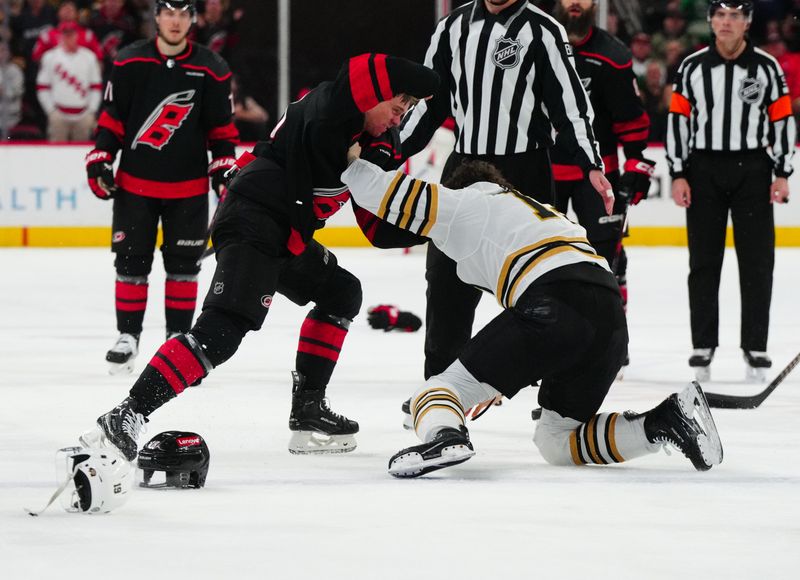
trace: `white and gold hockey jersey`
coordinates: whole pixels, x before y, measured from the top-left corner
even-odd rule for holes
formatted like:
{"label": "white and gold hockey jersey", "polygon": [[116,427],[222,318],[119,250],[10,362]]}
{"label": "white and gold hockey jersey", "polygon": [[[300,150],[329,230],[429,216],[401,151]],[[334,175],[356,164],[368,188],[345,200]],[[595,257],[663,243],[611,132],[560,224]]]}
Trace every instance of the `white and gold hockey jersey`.
{"label": "white and gold hockey jersey", "polygon": [[349,186],[351,194],[357,204],[380,218],[408,231],[430,238],[439,249],[457,263],[457,275],[465,282],[492,293],[504,308],[512,307],[528,286],[538,278],[558,268],[583,262],[594,263],[610,273],[606,260],[598,255],[587,241],[585,229],[569,220],[550,206],[493,183],[482,182],[463,189],[453,190],[437,184],[415,179],[401,172],[387,172],[360,158],[352,163],[342,175],[342,182]]}

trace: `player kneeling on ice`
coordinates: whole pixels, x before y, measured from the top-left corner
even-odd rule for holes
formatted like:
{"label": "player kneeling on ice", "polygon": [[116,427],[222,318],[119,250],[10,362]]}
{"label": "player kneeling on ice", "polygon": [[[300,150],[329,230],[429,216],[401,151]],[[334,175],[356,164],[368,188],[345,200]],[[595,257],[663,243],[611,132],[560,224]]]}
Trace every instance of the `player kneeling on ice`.
{"label": "player kneeling on ice", "polygon": [[[329,409],[326,391],[352,321],[360,310],[362,299],[361,282],[339,264],[335,255],[312,238],[316,230],[350,200],[349,192],[339,179],[346,168],[346,151],[361,138],[379,160],[394,161],[395,154],[382,135],[389,127],[396,127],[411,106],[434,91],[439,82],[438,74],[421,65],[404,59],[378,54],[364,54],[347,60],[334,81],[321,83],[301,100],[291,103],[268,141],[258,143],[252,153],[246,153],[235,162],[239,168],[216,215],[212,233],[217,265],[200,317],[188,332],[170,339],[160,347],[129,392],[129,397],[97,419],[97,427],[80,438],[86,447],[110,443],[132,461],[138,453],[138,440],[148,416],[234,355],[246,333],[261,329],[277,291],[299,305],[314,304],[301,325],[293,381],[289,452],[302,454],[346,452],[354,450],[358,423]],[[372,240],[378,233],[380,220],[373,216],[364,233]]]}
{"label": "player kneeling on ice", "polygon": [[441,374],[433,376],[412,396],[410,408],[414,428],[423,443],[398,452],[389,462],[389,473],[398,477],[413,477],[466,461],[475,453],[465,425],[465,410],[502,395],[510,399],[523,388],[541,379],[539,402],[544,410],[533,439],[545,459],[551,464],[611,464],[653,453],[668,443],[681,451],[698,470],[706,470],[722,461],[722,447],[702,389],[695,382],[644,414],[597,413],[624,360],[629,338],[618,285],[607,264],[588,243],[585,230],[550,207],[515,191],[494,167],[484,162],[468,162],[461,166],[443,186],[384,171],[360,157],[357,145],[348,150],[349,167],[341,177],[357,204],[393,225],[429,239],[456,263],[459,278],[494,295],[504,310],[470,340],[456,361]]}

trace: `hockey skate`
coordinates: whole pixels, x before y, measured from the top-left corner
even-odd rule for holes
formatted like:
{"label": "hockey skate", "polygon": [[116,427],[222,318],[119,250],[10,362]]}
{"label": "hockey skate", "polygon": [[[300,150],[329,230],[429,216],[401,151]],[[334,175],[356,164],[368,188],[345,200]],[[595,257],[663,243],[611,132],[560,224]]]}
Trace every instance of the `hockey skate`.
{"label": "hockey skate", "polygon": [[746,370],[746,380],[749,382],[756,382],[761,383],[766,382],[766,372],[772,365],[772,361],[766,352],[752,351],[743,350],[744,359],[747,365]]}
{"label": "hockey skate", "polygon": [[400,478],[406,478],[417,477],[433,471],[465,462],[476,453],[469,439],[469,435],[466,427],[462,425],[459,429],[448,427],[441,429],[430,442],[407,448],[400,451],[390,459],[388,470],[391,475]]}
{"label": "hockey skate", "polygon": [[103,447],[115,447],[130,462],[135,461],[138,451],[137,442],[140,435],[146,430],[145,425],[148,420],[141,414],[135,411],[135,401],[128,396],[123,402],[107,413],[97,418],[97,426],[80,436],[79,441],[85,447],[95,449]]}
{"label": "hockey skate", "polygon": [[410,398],[403,402],[401,409],[404,415],[403,420],[403,428],[406,430],[413,430],[413,419],[410,408],[411,400]]}
{"label": "hockey skate", "polygon": [[135,359],[138,354],[138,350],[139,336],[127,333],[121,333],[114,346],[106,353],[106,359],[109,363],[109,374],[113,375],[126,374],[132,373]]}
{"label": "hockey skate", "polygon": [[293,385],[292,406],[289,422],[289,428],[293,433],[288,446],[290,454],[315,454],[346,453],[354,450],[357,446],[354,436],[359,430],[358,423],[334,412],[329,408],[324,389],[311,389],[305,386],[305,376],[293,370]]}
{"label": "hockey skate", "polygon": [[695,380],[699,382],[705,382],[710,381],[710,364],[714,358],[715,348],[695,348],[688,362],[690,367],[694,368],[695,376]]}
{"label": "hockey skate", "polygon": [[713,466],[721,463],[723,456],[722,445],[703,390],[697,382],[691,382],[681,393],[674,393],[653,409],[645,413],[644,424],[645,433],[649,442],[673,446],[689,459],[697,470],[702,471],[708,470]]}

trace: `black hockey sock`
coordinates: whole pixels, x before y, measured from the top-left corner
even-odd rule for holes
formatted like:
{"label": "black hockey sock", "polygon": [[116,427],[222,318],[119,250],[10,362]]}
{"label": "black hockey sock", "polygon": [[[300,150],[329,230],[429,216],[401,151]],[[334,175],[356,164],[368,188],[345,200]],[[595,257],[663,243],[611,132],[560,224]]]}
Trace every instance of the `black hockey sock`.
{"label": "black hockey sock", "polygon": [[213,368],[206,358],[199,345],[191,334],[179,336],[164,343],[148,364],[130,391],[130,395],[135,398],[142,408],[138,411],[146,416],[153,411],[204,377]]}
{"label": "black hockey sock", "polygon": [[147,277],[133,276],[117,276],[115,288],[115,302],[117,322],[117,329],[122,333],[137,335],[141,334],[143,320],[147,303],[148,289]]}
{"label": "black hockey sock", "polygon": [[191,327],[197,300],[198,284],[195,276],[168,276],[165,283],[165,308],[166,326],[168,333],[186,333]]}
{"label": "black hockey sock", "polygon": [[296,369],[306,377],[307,384],[314,389],[325,388],[329,382],[337,361],[350,324],[350,320],[322,313],[316,307],[308,314],[301,327],[296,359]]}

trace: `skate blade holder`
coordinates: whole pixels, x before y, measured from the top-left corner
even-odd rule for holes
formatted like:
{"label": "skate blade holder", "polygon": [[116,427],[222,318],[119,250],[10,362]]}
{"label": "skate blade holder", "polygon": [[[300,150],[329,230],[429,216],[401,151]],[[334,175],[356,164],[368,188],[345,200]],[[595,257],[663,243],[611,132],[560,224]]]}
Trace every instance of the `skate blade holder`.
{"label": "skate blade holder", "polygon": [[356,449],[357,445],[354,435],[350,434],[346,435],[327,435],[312,431],[294,431],[289,443],[288,449],[290,453],[299,455],[314,454],[325,454],[346,453],[351,452]]}

